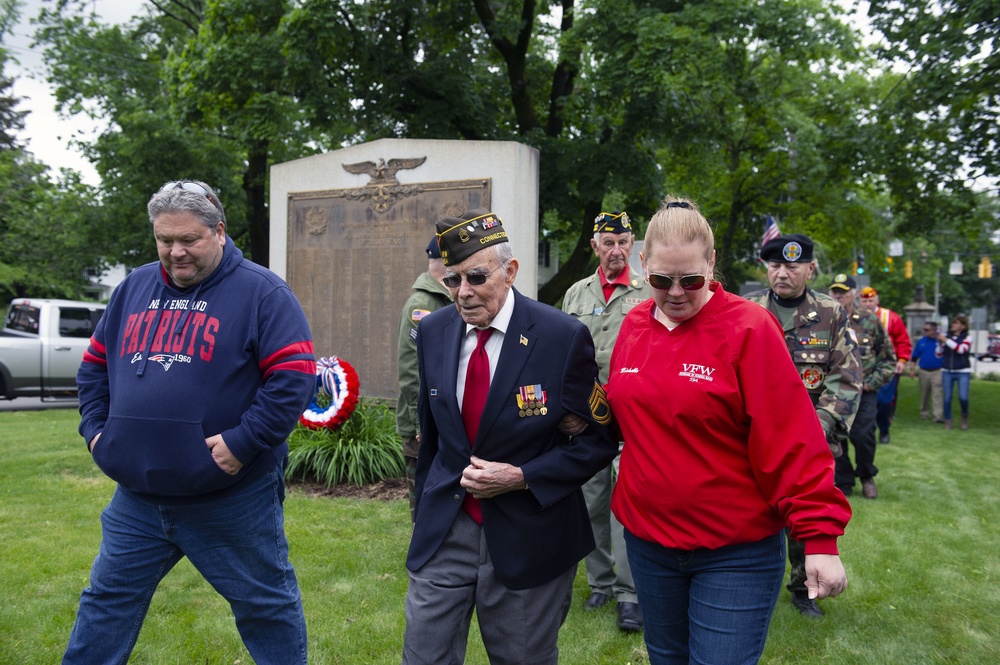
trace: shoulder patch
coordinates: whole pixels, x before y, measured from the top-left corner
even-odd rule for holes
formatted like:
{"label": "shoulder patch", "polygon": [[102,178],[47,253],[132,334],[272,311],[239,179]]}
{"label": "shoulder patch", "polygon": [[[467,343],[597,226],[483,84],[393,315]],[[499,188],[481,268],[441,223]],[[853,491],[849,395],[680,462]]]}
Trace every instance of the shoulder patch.
{"label": "shoulder patch", "polygon": [[592,416],[595,421],[602,425],[607,425],[611,419],[611,413],[609,404],[607,400],[606,393],[602,386],[595,380],[593,390],[589,399],[589,404]]}
{"label": "shoulder patch", "polygon": [[431,313],[431,310],[421,309],[413,309],[411,313],[411,320],[414,322],[418,322],[427,315]]}

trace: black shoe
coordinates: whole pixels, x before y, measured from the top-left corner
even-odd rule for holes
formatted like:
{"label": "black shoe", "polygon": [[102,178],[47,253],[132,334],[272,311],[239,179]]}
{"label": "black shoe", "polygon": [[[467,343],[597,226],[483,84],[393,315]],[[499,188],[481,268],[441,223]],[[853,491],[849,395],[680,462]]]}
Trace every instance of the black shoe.
{"label": "black shoe", "polygon": [[945,420],[942,418],[938,418],[940,419],[935,419],[935,421],[933,422],[940,424],[945,423]]}
{"label": "black shoe", "polygon": [[584,602],[584,608],[589,611],[595,610],[605,605],[609,601],[611,597],[607,594],[599,592],[592,592],[589,598]]}
{"label": "black shoe", "polygon": [[887,431],[886,433],[880,435],[879,438],[879,443],[884,444],[888,444],[890,441],[890,435]]}
{"label": "black shoe", "polygon": [[639,607],[637,603],[627,602],[619,602],[617,605],[617,611],[618,617],[617,622],[617,626],[621,631],[628,632],[638,632],[642,630],[643,624],[643,618]]}
{"label": "black shoe", "polygon": [[808,592],[793,592],[791,600],[796,609],[804,616],[815,618],[820,618],[823,616],[822,612],[814,599],[808,599]]}

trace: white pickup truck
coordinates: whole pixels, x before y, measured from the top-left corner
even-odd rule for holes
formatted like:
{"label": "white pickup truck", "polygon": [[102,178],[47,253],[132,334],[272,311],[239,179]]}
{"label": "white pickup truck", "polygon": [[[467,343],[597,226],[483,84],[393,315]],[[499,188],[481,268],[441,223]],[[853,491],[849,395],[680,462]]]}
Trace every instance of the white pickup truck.
{"label": "white pickup truck", "polygon": [[40,397],[44,400],[76,397],[77,391],[75,378],[91,335],[105,308],[103,304],[52,299],[21,298],[11,301],[0,336],[0,398],[9,400],[19,397]]}

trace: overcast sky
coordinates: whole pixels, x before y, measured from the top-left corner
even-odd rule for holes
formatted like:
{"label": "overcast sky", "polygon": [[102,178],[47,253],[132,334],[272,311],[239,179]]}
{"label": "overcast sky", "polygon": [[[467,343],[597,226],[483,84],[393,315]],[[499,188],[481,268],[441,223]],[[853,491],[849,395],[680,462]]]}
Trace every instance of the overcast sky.
{"label": "overcast sky", "polygon": [[[48,85],[42,78],[43,55],[39,49],[31,50],[32,34],[35,28],[29,21],[37,16],[43,4],[43,0],[22,0],[21,23],[15,29],[13,35],[5,36],[5,44],[11,55],[18,63],[8,62],[5,73],[14,80],[13,94],[22,100],[18,108],[29,113],[25,120],[25,130],[19,135],[37,159],[56,171],[62,167],[72,168],[82,174],[85,182],[95,185],[99,183],[99,178],[89,163],[69,147],[69,141],[77,135],[91,136],[94,125],[85,119],[61,120],[55,112],[55,100]],[[91,0],[90,5],[106,21],[125,22],[139,11],[144,0]]]}

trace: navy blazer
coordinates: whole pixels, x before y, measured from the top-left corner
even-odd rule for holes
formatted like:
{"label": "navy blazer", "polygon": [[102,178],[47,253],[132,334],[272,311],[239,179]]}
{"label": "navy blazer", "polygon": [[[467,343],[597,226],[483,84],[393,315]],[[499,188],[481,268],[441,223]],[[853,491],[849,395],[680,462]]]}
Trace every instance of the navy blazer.
{"label": "navy blazer", "polygon": [[[446,307],[425,317],[419,325],[417,343],[420,378],[418,413],[422,432],[416,472],[416,514],[406,567],[415,572],[439,549],[456,517],[466,492],[459,482],[472,454],[487,461],[504,462],[520,467],[530,488],[482,500],[483,530],[497,577],[509,589],[525,589],[544,584],[575,565],[596,546],[581,486],[614,459],[618,448],[604,424],[609,414],[602,389],[597,383],[598,370],[594,357],[594,346],[589,330],[573,317],[515,292],[513,312],[487,398],[474,446],[470,446],[455,393],[460,351],[466,325],[455,307]],[[520,387],[538,385],[547,393],[546,414],[520,417],[517,399]],[[559,431],[559,421],[569,412],[586,419],[589,428],[571,439]]]}

